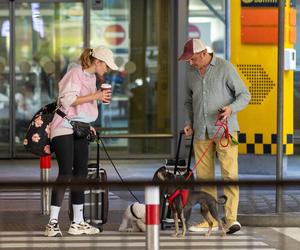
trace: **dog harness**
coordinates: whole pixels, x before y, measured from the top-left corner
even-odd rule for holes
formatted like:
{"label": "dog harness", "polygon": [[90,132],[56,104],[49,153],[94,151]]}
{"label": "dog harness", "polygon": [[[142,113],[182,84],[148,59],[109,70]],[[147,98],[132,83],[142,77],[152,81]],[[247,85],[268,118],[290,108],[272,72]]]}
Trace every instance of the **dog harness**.
{"label": "dog harness", "polygon": [[140,220],[141,218],[138,217],[134,212],[133,208],[134,204],[133,203],[130,207],[130,210],[132,214],[136,219]]}
{"label": "dog harness", "polygon": [[170,206],[172,206],[173,201],[177,196],[181,195],[182,197],[182,207],[184,208],[186,205],[189,193],[189,190],[187,189],[177,189],[172,195],[167,198],[169,205]]}

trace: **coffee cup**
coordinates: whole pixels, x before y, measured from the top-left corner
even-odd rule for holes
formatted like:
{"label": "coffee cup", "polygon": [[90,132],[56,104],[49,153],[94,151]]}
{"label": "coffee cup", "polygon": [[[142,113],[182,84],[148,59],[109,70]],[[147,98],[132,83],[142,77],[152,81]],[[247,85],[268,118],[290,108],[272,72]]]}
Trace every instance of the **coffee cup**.
{"label": "coffee cup", "polygon": [[[105,91],[110,90],[110,92],[112,88],[111,84],[110,84],[105,83],[101,84],[101,91]],[[102,100],[102,103],[105,104],[109,104],[110,102],[110,100],[106,101],[107,100]]]}

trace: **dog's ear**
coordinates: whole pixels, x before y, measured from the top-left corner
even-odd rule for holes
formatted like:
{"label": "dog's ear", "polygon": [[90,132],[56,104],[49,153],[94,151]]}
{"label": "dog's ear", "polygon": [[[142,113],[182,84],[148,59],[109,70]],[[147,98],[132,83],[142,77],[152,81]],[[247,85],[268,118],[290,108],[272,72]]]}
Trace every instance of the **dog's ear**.
{"label": "dog's ear", "polygon": [[155,181],[162,180],[158,175],[159,173],[166,172],[166,168],[167,167],[163,166],[158,169],[157,170],[154,174],[153,179],[151,180]]}
{"label": "dog's ear", "polygon": [[163,173],[167,172],[167,168],[164,166],[163,166],[159,168],[157,172],[162,173]]}
{"label": "dog's ear", "polygon": [[159,171],[157,174],[158,179],[162,181],[165,181],[165,174],[164,176],[163,172]]}

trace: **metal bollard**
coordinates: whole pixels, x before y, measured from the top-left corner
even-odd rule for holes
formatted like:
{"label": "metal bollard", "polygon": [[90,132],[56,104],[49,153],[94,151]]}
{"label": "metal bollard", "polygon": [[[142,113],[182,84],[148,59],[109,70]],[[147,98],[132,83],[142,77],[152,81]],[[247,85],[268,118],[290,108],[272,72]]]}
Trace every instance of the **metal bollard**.
{"label": "metal bollard", "polygon": [[146,249],[149,250],[159,250],[160,248],[159,244],[160,228],[160,202],[159,195],[160,197],[159,187],[157,186],[149,186],[145,188],[145,192],[146,214]]}
{"label": "metal bollard", "polygon": [[[51,166],[51,155],[46,155],[48,156],[44,156],[40,157],[40,165],[41,173],[40,177],[42,182],[48,182],[49,180],[49,173]],[[43,187],[41,191],[41,200],[42,214],[45,215],[49,215],[50,213],[50,188],[48,187]]]}

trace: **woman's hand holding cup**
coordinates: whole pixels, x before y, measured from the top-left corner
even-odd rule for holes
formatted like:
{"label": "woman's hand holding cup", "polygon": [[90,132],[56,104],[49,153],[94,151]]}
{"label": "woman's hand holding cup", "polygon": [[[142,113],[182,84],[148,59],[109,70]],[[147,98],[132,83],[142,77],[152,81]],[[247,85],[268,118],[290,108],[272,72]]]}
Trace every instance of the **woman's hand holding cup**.
{"label": "woman's hand holding cup", "polygon": [[107,84],[105,83],[101,85],[102,99],[102,103],[105,104],[109,104],[111,99],[111,92],[112,86],[109,84]]}

